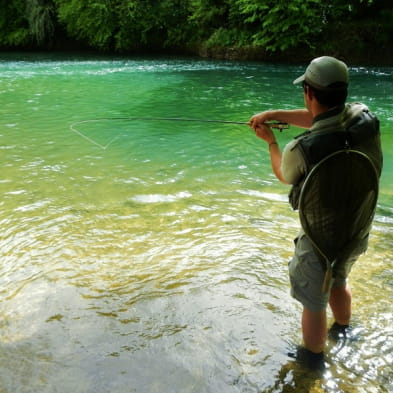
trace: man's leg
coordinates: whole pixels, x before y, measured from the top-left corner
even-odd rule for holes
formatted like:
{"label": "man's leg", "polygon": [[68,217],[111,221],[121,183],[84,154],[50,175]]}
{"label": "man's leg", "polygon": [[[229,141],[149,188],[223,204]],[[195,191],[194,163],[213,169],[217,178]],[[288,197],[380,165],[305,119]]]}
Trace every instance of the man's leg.
{"label": "man's leg", "polygon": [[344,285],[346,286],[338,287],[332,287],[329,300],[329,304],[333,313],[335,320],[339,325],[345,326],[349,325],[350,320],[351,316],[351,303],[352,297],[351,290],[349,284]]}
{"label": "man's leg", "polygon": [[302,321],[302,325],[303,339],[305,348],[312,352],[316,353],[320,353],[324,351],[325,344],[327,337],[327,325],[326,310],[318,312],[313,312],[306,308],[303,308]]}

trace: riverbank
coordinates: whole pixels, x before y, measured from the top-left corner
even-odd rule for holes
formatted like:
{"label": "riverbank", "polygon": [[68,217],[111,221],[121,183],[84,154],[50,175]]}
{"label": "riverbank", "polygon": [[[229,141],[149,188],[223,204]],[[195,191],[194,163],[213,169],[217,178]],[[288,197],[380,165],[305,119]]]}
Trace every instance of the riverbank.
{"label": "riverbank", "polygon": [[393,13],[390,2],[383,0],[374,0],[345,3],[339,0],[333,0],[328,4],[321,0],[293,0],[289,2],[255,2],[251,0],[235,0],[220,2],[209,0],[182,1],[172,0],[155,1],[119,0],[115,2],[101,1],[82,2],[62,0],[37,0],[28,2],[25,6],[12,2],[5,3],[0,13],[0,50],[48,50],[52,51],[77,50],[95,50],[107,55],[161,55],[196,56],[205,58],[290,63],[308,62],[311,58],[323,54],[329,54],[343,59],[351,64],[393,66],[393,55],[391,38],[393,34]]}
{"label": "riverbank", "polygon": [[254,46],[230,46],[201,44],[197,46],[187,47],[165,48],[148,48],[136,50],[123,51],[105,50],[99,50],[75,41],[63,41],[51,47],[39,48],[29,46],[22,48],[0,48],[0,53],[46,53],[50,54],[63,53],[72,53],[111,56],[146,56],[150,57],[155,56],[170,56],[193,57],[216,60],[245,61],[258,61],[271,63],[292,64],[307,63],[313,58],[322,55],[330,55],[344,60],[349,64],[355,64],[361,66],[393,66],[393,50],[382,47],[369,46],[355,49],[343,44],[341,47],[315,49],[304,46],[281,51],[271,52],[262,47]]}
{"label": "riverbank", "polygon": [[330,55],[344,60],[349,64],[354,64],[368,66],[393,66],[393,50],[386,51],[385,49],[372,47],[361,51],[354,51],[349,48],[338,48],[330,50],[319,50],[307,48],[298,48],[276,53],[269,52],[259,47],[222,47],[218,46],[212,47],[207,47],[203,46],[195,53],[199,56],[203,58],[250,61],[256,61],[275,62],[291,64],[296,63],[306,63],[313,58],[322,55]]}

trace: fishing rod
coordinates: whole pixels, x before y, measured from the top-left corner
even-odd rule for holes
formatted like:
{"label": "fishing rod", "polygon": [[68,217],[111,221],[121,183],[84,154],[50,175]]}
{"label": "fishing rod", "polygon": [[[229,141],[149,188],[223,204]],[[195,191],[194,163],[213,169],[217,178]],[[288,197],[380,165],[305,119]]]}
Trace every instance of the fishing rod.
{"label": "fishing rod", "polygon": [[[212,123],[229,124],[250,125],[250,123],[248,122],[209,119],[193,118],[188,118],[166,117],[114,117],[110,118],[100,118],[84,120],[73,123],[71,126],[78,124],[89,122],[104,121],[140,121],[166,121],[189,122],[197,122]],[[290,128],[288,124],[283,122],[268,122],[264,124],[272,128],[281,130]]]}
{"label": "fishing rod", "polygon": [[[109,121],[165,121],[188,122],[215,123],[224,124],[249,125],[251,124],[248,122],[211,119],[191,118],[163,117],[103,117],[105,118],[100,118],[83,120],[75,122],[70,125],[71,130],[90,142],[104,150],[115,141],[117,137],[113,138],[106,146],[102,145],[93,140],[77,129],[75,126],[80,124],[92,122]],[[282,122],[266,122],[265,125],[271,128],[278,129],[281,133],[283,129],[289,129],[289,124]]]}

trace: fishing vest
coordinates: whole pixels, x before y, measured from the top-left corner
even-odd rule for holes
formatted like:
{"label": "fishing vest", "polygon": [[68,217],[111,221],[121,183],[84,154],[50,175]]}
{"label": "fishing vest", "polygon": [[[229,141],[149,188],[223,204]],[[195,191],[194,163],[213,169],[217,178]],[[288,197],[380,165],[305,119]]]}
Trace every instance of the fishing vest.
{"label": "fishing vest", "polygon": [[364,106],[362,110],[353,117],[348,119],[346,122],[336,124],[334,130],[330,127],[316,131],[308,131],[296,137],[298,140],[294,148],[300,149],[306,165],[306,171],[304,175],[297,184],[293,185],[289,194],[289,201],[293,209],[297,210],[302,186],[309,172],[319,161],[338,150],[349,149],[361,151],[366,153],[362,147],[369,143],[375,143],[371,140],[379,136],[379,121],[375,115]]}

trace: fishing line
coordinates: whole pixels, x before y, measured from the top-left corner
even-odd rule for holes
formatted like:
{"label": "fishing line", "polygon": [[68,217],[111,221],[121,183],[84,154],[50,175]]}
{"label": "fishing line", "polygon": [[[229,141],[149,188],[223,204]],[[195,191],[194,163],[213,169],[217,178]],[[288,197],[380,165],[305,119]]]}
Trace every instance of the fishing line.
{"label": "fishing line", "polygon": [[[165,121],[188,122],[215,123],[224,124],[250,125],[250,122],[235,121],[210,119],[190,118],[162,117],[113,117],[109,118],[100,118],[83,120],[75,122],[70,125],[70,129],[77,134],[87,140],[91,143],[99,147],[105,151],[113,142],[119,138],[119,136],[116,136],[105,145],[103,145],[95,141],[77,129],[75,126],[85,123],[93,122],[110,121]],[[284,129],[288,129],[289,125],[287,123],[277,122],[264,123],[271,128],[279,129],[281,131]]]}

